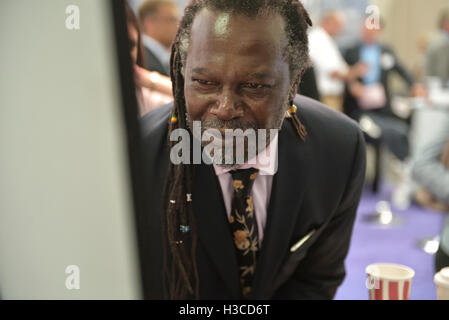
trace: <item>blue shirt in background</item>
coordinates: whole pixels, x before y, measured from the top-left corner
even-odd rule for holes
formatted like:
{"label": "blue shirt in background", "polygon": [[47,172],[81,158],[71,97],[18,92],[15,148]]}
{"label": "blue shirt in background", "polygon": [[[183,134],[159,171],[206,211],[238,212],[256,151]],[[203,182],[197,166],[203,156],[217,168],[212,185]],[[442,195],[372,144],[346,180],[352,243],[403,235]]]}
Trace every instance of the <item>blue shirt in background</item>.
{"label": "blue shirt in background", "polygon": [[367,73],[363,78],[363,84],[368,85],[378,83],[380,82],[381,72],[381,47],[377,44],[369,45],[363,44],[360,49],[360,62],[364,63],[364,64],[368,65],[369,69]]}

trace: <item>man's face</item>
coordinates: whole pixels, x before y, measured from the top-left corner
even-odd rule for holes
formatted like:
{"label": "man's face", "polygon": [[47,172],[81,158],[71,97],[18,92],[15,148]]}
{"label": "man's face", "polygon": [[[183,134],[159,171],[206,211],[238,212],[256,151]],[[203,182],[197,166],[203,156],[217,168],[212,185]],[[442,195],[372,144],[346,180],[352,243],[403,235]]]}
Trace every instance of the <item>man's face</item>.
{"label": "man's face", "polygon": [[333,36],[336,37],[341,34],[344,28],[344,22],[343,18],[339,18],[341,17],[337,18],[336,19],[334,22],[334,32]]}
{"label": "man's face", "polygon": [[184,74],[185,80],[185,93],[186,105],[190,120],[198,120],[202,122],[202,129],[250,129],[279,128],[286,110],[288,95],[291,89],[289,65],[287,57],[283,54],[287,39],[284,30],[284,20],[278,15],[267,17],[248,18],[242,15],[235,15],[224,13],[217,13],[204,8],[197,15],[193,23],[190,42]]}
{"label": "man's face", "polygon": [[176,5],[163,4],[159,6],[157,12],[154,16],[146,18],[145,25],[145,31],[152,37],[168,48],[170,47],[176,35],[177,30],[179,23],[179,11]]}
{"label": "man's face", "polygon": [[344,17],[339,14],[332,15],[334,16],[329,17],[324,21],[323,26],[324,28],[330,36],[334,38],[338,36],[343,30],[345,23]]}
{"label": "man's face", "polygon": [[363,42],[367,44],[376,44],[381,34],[381,30],[376,28],[370,29],[365,26],[363,26],[362,29],[362,34]]}

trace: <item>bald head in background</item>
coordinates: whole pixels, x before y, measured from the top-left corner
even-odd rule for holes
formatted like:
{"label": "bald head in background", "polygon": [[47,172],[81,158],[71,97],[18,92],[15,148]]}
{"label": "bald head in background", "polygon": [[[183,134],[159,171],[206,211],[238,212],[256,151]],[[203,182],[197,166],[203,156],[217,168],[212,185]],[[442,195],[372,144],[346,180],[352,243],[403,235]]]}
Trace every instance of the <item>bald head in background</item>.
{"label": "bald head in background", "polygon": [[320,25],[332,38],[334,38],[340,34],[344,27],[345,23],[345,18],[343,14],[341,12],[337,11],[333,11],[327,13],[322,17]]}

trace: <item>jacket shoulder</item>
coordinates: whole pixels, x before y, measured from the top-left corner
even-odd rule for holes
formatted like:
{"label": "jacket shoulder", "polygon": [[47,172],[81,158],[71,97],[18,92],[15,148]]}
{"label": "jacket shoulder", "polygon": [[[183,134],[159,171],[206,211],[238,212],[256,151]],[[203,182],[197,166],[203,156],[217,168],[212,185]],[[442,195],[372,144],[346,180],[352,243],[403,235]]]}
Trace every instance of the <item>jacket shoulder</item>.
{"label": "jacket shoulder", "polygon": [[173,102],[151,111],[140,119],[141,139],[142,142],[143,152],[146,158],[146,161],[154,164],[158,163],[160,156],[164,153],[167,146],[167,142],[168,124],[173,106]]}
{"label": "jacket shoulder", "polygon": [[145,64],[146,68],[152,71],[156,71],[164,75],[168,76],[167,72],[160,61],[152,51],[148,48],[144,46],[145,62]]}
{"label": "jacket shoulder", "polygon": [[145,139],[148,135],[153,135],[160,131],[167,129],[169,120],[173,106],[173,102],[162,106],[149,112],[145,116],[141,118],[140,123],[142,134]]}

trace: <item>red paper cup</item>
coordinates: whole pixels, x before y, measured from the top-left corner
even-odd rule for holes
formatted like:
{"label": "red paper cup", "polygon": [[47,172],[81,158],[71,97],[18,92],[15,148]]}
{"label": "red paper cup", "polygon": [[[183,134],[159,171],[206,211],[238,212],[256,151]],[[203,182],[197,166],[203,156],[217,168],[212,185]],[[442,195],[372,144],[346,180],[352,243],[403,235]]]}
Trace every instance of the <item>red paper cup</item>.
{"label": "red paper cup", "polygon": [[375,263],[377,264],[372,264],[366,267],[367,279],[366,285],[369,290],[369,300],[408,300],[410,295],[411,283],[415,273],[414,270],[409,267],[403,265],[386,263]]}

